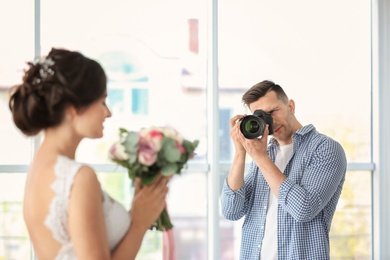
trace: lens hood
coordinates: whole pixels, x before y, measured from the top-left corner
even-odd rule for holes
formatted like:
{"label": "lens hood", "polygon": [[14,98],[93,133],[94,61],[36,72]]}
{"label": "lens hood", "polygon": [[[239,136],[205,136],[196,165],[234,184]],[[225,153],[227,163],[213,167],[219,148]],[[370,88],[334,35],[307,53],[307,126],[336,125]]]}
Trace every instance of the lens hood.
{"label": "lens hood", "polygon": [[255,115],[249,115],[242,118],[240,125],[240,130],[245,137],[245,138],[249,139],[253,139],[257,138],[263,134],[266,124],[266,122],[261,118]]}
{"label": "lens hood", "polygon": [[262,110],[255,110],[253,114],[254,115],[249,115],[244,117],[241,119],[240,130],[245,137],[245,138],[249,139],[253,139],[257,138],[262,135],[263,135],[266,125],[268,124],[269,128],[269,135],[273,134],[273,121],[272,117],[270,113],[267,113]]}

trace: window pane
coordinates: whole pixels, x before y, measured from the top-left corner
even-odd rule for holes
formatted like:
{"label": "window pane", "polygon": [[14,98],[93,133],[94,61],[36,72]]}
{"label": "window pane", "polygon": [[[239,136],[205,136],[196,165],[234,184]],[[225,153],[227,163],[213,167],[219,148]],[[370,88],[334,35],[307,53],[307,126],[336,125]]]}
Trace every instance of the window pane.
{"label": "window pane", "polygon": [[[108,104],[112,111],[112,117],[106,120],[104,137],[98,140],[83,140],[77,154],[78,159],[92,164],[111,163],[107,156],[110,145],[117,139],[119,126],[134,130],[153,125],[169,125],[175,127],[187,140],[199,139],[201,143],[194,161],[205,162],[206,146],[206,108],[205,87],[206,59],[205,40],[206,9],[203,1],[177,0],[160,1],[156,0],[136,1],[112,0],[114,1],[71,0],[66,2],[57,0],[42,0],[42,52],[46,53],[53,47],[62,47],[79,50],[88,56],[97,59],[105,69],[108,77]],[[206,194],[205,173],[186,173],[172,180],[168,202],[170,215],[175,226],[174,232],[176,244],[176,254],[178,259],[204,259],[207,255]],[[129,207],[132,193],[126,174],[122,172],[118,175],[101,174],[102,185],[117,199]],[[148,232],[140,253],[140,259],[161,259],[162,251],[162,238],[160,232]],[[73,19],[68,19],[71,12]]]}
{"label": "window pane", "polygon": [[331,259],[371,259],[371,249],[372,243],[371,239],[372,235],[371,229],[372,223],[372,204],[371,189],[372,185],[370,172],[363,171],[361,172],[347,172],[347,175],[343,190],[332,224],[330,236],[331,244]]}
{"label": "window pane", "polygon": [[174,227],[174,231],[176,251],[176,259],[207,259],[207,185],[206,173],[196,172],[183,172],[182,175],[174,177],[171,184],[167,202],[169,213],[173,222]]}
{"label": "window pane", "polygon": [[25,173],[18,174],[0,173],[0,249],[0,259],[29,259],[31,251],[31,245],[29,240],[27,230],[23,218],[23,204],[24,185],[26,176]]}
{"label": "window pane", "polygon": [[[107,163],[107,148],[117,135],[119,126],[136,130],[142,127],[152,125],[172,125],[188,139],[202,139],[196,160],[205,160],[206,134],[206,105],[205,91],[205,87],[206,59],[205,40],[206,9],[203,1],[181,1],[177,0],[161,1],[152,0],[142,1],[79,1],[73,0],[65,2],[56,0],[42,0],[42,50],[45,54],[53,47],[63,47],[79,50],[89,56],[99,60],[108,74],[108,100],[114,115],[106,121],[104,138],[97,140],[84,140],[78,152],[78,157],[91,163]],[[72,12],[72,19],[68,19],[68,14]],[[95,12],[89,11],[92,4]],[[199,91],[191,92],[192,87]],[[53,10],[63,10],[60,12],[53,12]],[[85,17],[88,12],[87,23]]]}
{"label": "window pane", "polygon": [[233,114],[246,112],[241,103],[241,95],[251,86],[263,80],[273,80],[284,88],[291,99],[295,101],[297,118],[304,125],[313,123],[319,131],[329,135],[341,142],[343,146],[349,150],[347,154],[348,163],[370,162],[370,112],[371,79],[370,44],[370,0],[326,1],[312,1],[308,0],[296,1],[231,1],[220,0],[219,5],[219,73],[221,107],[231,109]]}
{"label": "window pane", "polygon": [[13,1],[0,1],[0,33],[1,37],[0,46],[0,133],[0,143],[2,144],[0,150],[0,164],[25,164],[29,162],[31,154],[31,143],[29,139],[24,137],[19,130],[17,130],[12,121],[12,116],[8,107],[9,91],[10,87],[21,82],[22,78],[22,69],[27,65],[23,62],[31,61],[34,56],[34,42],[33,38],[34,32],[34,16],[33,1],[17,0]]}
{"label": "window pane", "polygon": [[[204,173],[183,171],[181,175],[173,178],[170,183],[170,189],[167,201],[168,211],[173,225],[176,253],[177,259],[207,259],[207,225],[206,221],[207,205],[206,176]],[[130,207],[134,191],[129,180],[126,173],[122,172],[115,172],[113,173],[101,173],[98,175],[104,190],[109,193],[112,197],[119,201],[129,209]],[[162,259],[162,249],[163,245],[161,232],[153,231],[148,231],[144,239],[139,255],[140,259]],[[230,227],[227,232],[231,232]]]}
{"label": "window pane", "polygon": [[148,105],[149,101],[148,94],[148,89],[141,89],[136,88],[132,89],[132,113],[134,114],[143,115],[147,115],[148,113]]}
{"label": "window pane", "polygon": [[[253,0],[245,1],[232,1],[220,0],[218,6],[218,44],[219,64],[220,110],[230,111],[231,116],[251,112],[242,106],[241,97],[248,88],[263,80],[273,80],[284,88],[289,98],[295,101],[297,118],[303,125],[312,124],[321,132],[330,136],[340,142],[346,151],[348,163],[366,163],[371,162],[370,148],[371,144],[370,119],[371,108],[370,13],[370,0],[326,1],[262,1]],[[371,172],[348,172],[345,187],[332,226],[331,240],[332,259],[371,259]],[[224,220],[220,222],[221,245],[220,254],[222,259],[238,259],[242,221],[234,222]],[[228,246],[231,253],[227,254],[224,245],[230,242],[222,231],[227,225],[231,225],[233,230],[231,234],[234,238]],[[229,142],[234,152],[229,136],[225,135],[220,142]],[[356,199],[363,194],[367,197],[362,200]],[[345,225],[345,219],[354,225]],[[226,120],[221,125],[230,123]]]}

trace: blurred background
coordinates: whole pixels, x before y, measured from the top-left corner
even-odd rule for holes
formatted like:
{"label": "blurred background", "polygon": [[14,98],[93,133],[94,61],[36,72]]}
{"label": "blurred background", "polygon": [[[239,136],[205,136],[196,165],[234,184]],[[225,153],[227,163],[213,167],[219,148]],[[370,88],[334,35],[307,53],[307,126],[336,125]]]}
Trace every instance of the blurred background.
{"label": "blurred background", "polygon": [[[347,152],[348,170],[343,192],[332,224],[331,237],[331,259],[378,259],[380,252],[387,252],[375,238],[380,237],[380,210],[385,204],[374,188],[379,179],[376,136],[381,126],[375,119],[381,115],[375,102],[380,93],[376,65],[378,61],[377,26],[378,11],[375,7],[383,1],[355,0],[299,1],[231,0],[142,0],[67,0],[16,0],[10,1],[0,0],[0,259],[35,259],[22,216],[23,191],[27,168],[42,137],[26,138],[14,127],[8,107],[8,92],[10,87],[20,82],[23,70],[34,57],[48,53],[52,47],[76,50],[99,61],[108,75],[108,104],[114,115],[106,121],[104,137],[97,140],[84,140],[78,152],[77,159],[89,163],[97,170],[104,189],[128,208],[132,198],[131,184],[124,169],[112,164],[108,158],[108,149],[118,135],[119,126],[137,131],[142,126],[161,125],[173,126],[187,138],[200,140],[196,156],[182,173],[171,181],[167,204],[174,226],[177,259],[192,260],[212,259],[229,260],[238,259],[242,221],[233,222],[225,220],[220,216],[218,206],[221,187],[228,173],[233,153],[233,147],[229,134],[229,120],[233,115],[249,113],[241,103],[241,97],[248,88],[263,80],[272,80],[283,87],[290,98],[295,101],[297,118],[303,124],[314,124],[318,130],[339,141]],[[144,240],[138,259],[162,259],[162,233],[150,231]]]}

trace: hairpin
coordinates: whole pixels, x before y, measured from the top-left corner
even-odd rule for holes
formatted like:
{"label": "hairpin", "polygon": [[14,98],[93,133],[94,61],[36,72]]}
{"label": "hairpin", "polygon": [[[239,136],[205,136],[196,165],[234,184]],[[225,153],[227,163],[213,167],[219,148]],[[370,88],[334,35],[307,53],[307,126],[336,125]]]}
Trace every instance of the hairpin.
{"label": "hairpin", "polygon": [[56,63],[50,58],[42,57],[38,57],[34,59],[32,63],[35,65],[39,64],[41,67],[39,70],[40,78],[34,78],[33,82],[34,84],[42,82],[40,81],[46,79],[48,75],[52,75],[54,74],[54,70],[49,67],[52,66]]}

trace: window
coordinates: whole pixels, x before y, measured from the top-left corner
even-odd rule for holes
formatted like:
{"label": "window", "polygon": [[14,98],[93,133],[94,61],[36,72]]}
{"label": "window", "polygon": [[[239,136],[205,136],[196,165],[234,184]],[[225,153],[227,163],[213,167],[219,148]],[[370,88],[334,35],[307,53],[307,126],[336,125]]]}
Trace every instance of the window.
{"label": "window", "polygon": [[[209,174],[219,174],[220,187],[226,177],[234,151],[229,135],[229,118],[235,114],[248,113],[241,104],[241,96],[247,88],[264,79],[273,80],[281,85],[296,103],[296,115],[303,125],[313,123],[319,131],[329,135],[341,143],[346,151],[349,165],[344,189],[332,224],[331,237],[332,259],[372,259],[372,178],[371,85],[370,0],[328,1],[250,1],[218,0],[218,74],[219,88],[219,136],[207,136],[207,119],[210,113],[207,98],[208,22],[208,10],[211,0],[195,1],[184,0],[109,1],[82,1],[36,0],[40,5],[39,19],[35,18],[33,1],[14,0],[0,5],[0,33],[3,39],[0,46],[0,143],[4,144],[0,148],[0,258],[32,259],[31,246],[22,218],[23,186],[27,169],[40,138],[25,138],[14,126],[8,108],[8,90],[12,85],[20,82],[24,63],[32,59],[40,47],[42,53],[47,53],[53,46],[78,50],[98,60],[108,74],[108,104],[114,114],[106,123],[104,138],[97,140],[83,140],[77,155],[78,160],[92,164],[96,169],[103,188],[126,207],[131,207],[132,187],[124,171],[110,163],[107,155],[108,147],[116,139],[119,126],[135,130],[148,125],[171,125],[191,139],[200,139],[197,155],[183,174],[173,179],[168,200],[169,212],[174,223],[177,259],[208,259],[209,250],[218,250],[219,259],[230,260],[238,259],[242,221],[232,222],[219,217],[218,232],[219,248],[211,248],[207,237],[208,215],[208,178]],[[140,253],[141,259],[155,259],[162,257],[161,233],[148,232]],[[221,173],[209,172],[207,142],[214,138],[220,138]],[[34,22],[40,21],[40,35],[34,28]],[[351,225],[343,224],[346,218]]]}
{"label": "window", "polygon": [[132,107],[132,113],[134,114],[143,115],[147,115],[148,113],[148,90],[146,89],[140,89],[134,88],[136,89],[132,89],[132,103],[131,101]]}

